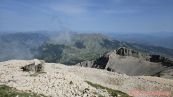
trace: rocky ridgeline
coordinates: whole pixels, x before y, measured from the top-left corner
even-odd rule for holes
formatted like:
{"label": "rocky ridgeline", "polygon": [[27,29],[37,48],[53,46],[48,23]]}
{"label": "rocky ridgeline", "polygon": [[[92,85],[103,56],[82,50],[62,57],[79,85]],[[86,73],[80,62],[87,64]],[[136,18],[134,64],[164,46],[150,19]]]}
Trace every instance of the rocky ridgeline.
{"label": "rocky ridgeline", "polygon": [[118,55],[125,56],[131,56],[136,58],[140,58],[147,61],[154,62],[161,62],[162,64],[162,65],[170,67],[171,66],[173,66],[173,59],[169,58],[159,55],[150,55],[146,53],[142,53],[137,51],[131,50],[133,49],[128,49],[124,47],[119,48],[117,51],[116,51]]}
{"label": "rocky ridgeline", "polygon": [[[99,58],[94,60],[89,61],[85,61],[77,64],[79,66],[90,67],[94,68],[105,69],[109,71],[113,71],[126,74],[129,75],[135,76],[142,75],[155,75],[160,77],[162,76],[166,78],[173,78],[173,59],[165,57],[158,55],[151,55],[144,53],[139,52],[131,49],[127,49],[127,48],[122,47],[117,50],[112,51],[107,53],[103,55]],[[161,75],[160,72],[164,72],[165,73]],[[165,72],[163,71],[168,71],[168,70],[172,72]]]}
{"label": "rocky ridgeline", "polygon": [[[18,90],[26,91],[31,92],[37,93],[39,94],[43,94],[47,96],[60,97],[84,97],[88,96],[89,97],[101,95],[108,97],[109,95],[106,90],[97,89],[90,86],[80,78],[70,73],[63,70],[52,70],[49,72],[42,72],[44,71],[43,69],[45,68],[41,68],[39,67],[44,67],[42,63],[38,60],[23,61],[15,60],[10,60],[12,61],[2,62],[0,64],[0,85],[4,84],[10,86],[10,87],[14,87]],[[35,76],[36,73],[41,73],[39,74]],[[34,70],[34,68],[36,69],[38,70]],[[39,65],[42,64],[41,66]]]}
{"label": "rocky ridgeline", "polygon": [[130,49],[128,49],[124,47],[121,47],[117,50],[116,51],[118,55],[126,56],[130,56],[138,58],[147,59],[148,61],[149,55],[150,54],[143,53]]}

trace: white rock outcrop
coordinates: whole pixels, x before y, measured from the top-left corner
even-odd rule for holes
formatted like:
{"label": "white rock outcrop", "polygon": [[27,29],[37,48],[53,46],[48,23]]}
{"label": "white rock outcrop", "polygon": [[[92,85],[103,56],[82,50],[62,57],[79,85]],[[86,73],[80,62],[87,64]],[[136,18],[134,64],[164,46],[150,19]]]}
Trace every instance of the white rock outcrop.
{"label": "white rock outcrop", "polygon": [[77,76],[73,74],[66,71],[60,69],[58,70],[54,70],[40,74],[37,76],[30,76],[33,75],[33,72],[25,72],[20,69],[22,67],[34,62],[38,64],[39,60],[22,61],[16,60],[12,60],[10,61],[4,62],[0,62],[0,84],[5,84],[12,87],[15,87],[16,89],[25,91],[34,92],[39,94],[43,94],[47,96],[60,97],[88,97],[101,95],[106,96],[106,97],[110,95],[105,91],[94,88],[87,84],[84,80]]}

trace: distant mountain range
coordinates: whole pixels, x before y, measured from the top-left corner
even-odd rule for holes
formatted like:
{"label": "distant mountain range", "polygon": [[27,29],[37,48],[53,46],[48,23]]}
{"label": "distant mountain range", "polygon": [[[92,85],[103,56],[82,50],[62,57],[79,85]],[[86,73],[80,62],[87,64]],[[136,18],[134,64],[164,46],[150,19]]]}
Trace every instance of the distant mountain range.
{"label": "distant mountain range", "polygon": [[34,32],[22,33],[23,32],[15,33],[1,33],[0,36],[0,41],[1,45],[0,50],[0,61],[3,61],[13,59],[31,59],[36,58],[44,60],[48,62],[54,62],[63,63],[68,65],[72,65],[86,60],[91,60],[97,58],[101,55],[112,50],[117,49],[120,47],[125,47],[139,51],[151,54],[157,54],[169,57],[173,57],[173,49],[166,48],[157,46],[148,45],[133,43],[125,42],[121,42],[112,38],[107,37],[101,34],[81,34],[73,32],[63,33],[59,31],[36,31],[38,32]]}
{"label": "distant mountain range", "polygon": [[124,41],[134,43],[136,43],[150,45],[160,46],[173,49],[173,42],[172,44],[173,38],[173,32],[157,32],[155,33],[136,34],[135,33],[129,34],[124,34],[108,33],[103,34],[109,37],[111,37],[120,41]]}
{"label": "distant mountain range", "polygon": [[39,46],[43,44],[43,42],[49,40],[49,38],[44,35],[40,33],[27,33],[19,32],[17,33],[1,33],[0,36],[0,61],[5,61],[13,59],[31,59],[35,56],[34,55],[33,49],[37,49]]}

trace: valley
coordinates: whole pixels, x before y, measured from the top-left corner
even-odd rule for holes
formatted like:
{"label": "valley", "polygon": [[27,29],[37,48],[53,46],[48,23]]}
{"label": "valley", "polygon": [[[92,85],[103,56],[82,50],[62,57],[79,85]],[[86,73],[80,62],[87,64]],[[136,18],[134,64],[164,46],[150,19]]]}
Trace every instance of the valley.
{"label": "valley", "polygon": [[59,31],[35,31],[37,32],[32,32],[24,33],[26,32],[12,33],[1,33],[0,36],[0,42],[2,46],[0,48],[0,54],[3,56],[0,56],[0,61],[4,61],[12,59],[31,59],[36,58],[44,60],[47,62],[54,62],[66,64],[73,65],[86,60],[91,60],[97,58],[101,55],[112,50],[117,49],[120,47],[125,47],[131,49],[136,50],[140,52],[146,53],[154,55],[160,55],[168,57],[173,57],[173,49],[166,48],[157,46],[148,45],[133,43],[125,42],[121,42],[115,39],[108,37],[105,36],[101,34],[82,34],[73,32],[69,33],[68,37],[66,38],[60,38],[64,35]]}

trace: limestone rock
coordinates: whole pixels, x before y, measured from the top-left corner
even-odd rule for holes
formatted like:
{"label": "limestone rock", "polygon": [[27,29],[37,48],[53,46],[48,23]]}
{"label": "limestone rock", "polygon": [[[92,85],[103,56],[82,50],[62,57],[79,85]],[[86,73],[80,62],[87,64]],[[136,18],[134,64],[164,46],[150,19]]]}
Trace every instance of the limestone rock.
{"label": "limestone rock", "polygon": [[42,60],[40,60],[40,61],[35,59],[34,62],[31,63],[25,66],[24,66],[20,68],[24,71],[28,71],[39,72],[44,72],[44,63],[46,63]]}
{"label": "limestone rock", "polygon": [[[157,74],[160,72],[166,71],[169,69],[173,70],[173,61],[171,58],[167,58],[159,55],[150,55],[146,53],[139,52],[134,50],[122,47],[119,48],[119,49],[109,52],[103,55],[97,59],[96,60],[86,61],[79,63],[76,65],[87,67],[97,68],[102,69],[106,69],[106,70],[115,72],[122,73],[133,76],[146,75],[154,75],[158,76]],[[173,75],[171,75],[170,76],[171,72],[169,78],[173,78]],[[166,74],[167,76],[167,73],[163,73]],[[160,75],[159,77],[161,77]]]}
{"label": "limestone rock", "polygon": [[[40,94],[43,94],[47,96],[58,97],[75,97],[75,95],[83,96],[87,95],[90,97],[91,95],[98,96],[92,91],[100,90],[93,87],[90,87],[84,80],[77,76],[64,70],[55,70],[57,71],[51,70],[45,71],[43,62],[39,61],[41,60],[29,60],[28,61],[24,60],[13,60],[5,62],[0,62],[0,85],[3,84],[7,85],[11,87],[15,87],[17,90],[28,91]],[[31,74],[41,72],[39,71],[44,71],[44,73],[42,73],[36,76],[31,76]],[[104,95],[108,97],[108,92],[104,93],[103,92],[101,89],[101,95]],[[86,91],[84,90],[86,89],[90,90],[88,91],[84,94],[83,95],[82,91]],[[23,72],[25,71],[32,71],[30,72]],[[45,69],[47,69],[51,67],[50,65],[49,67]]]}

